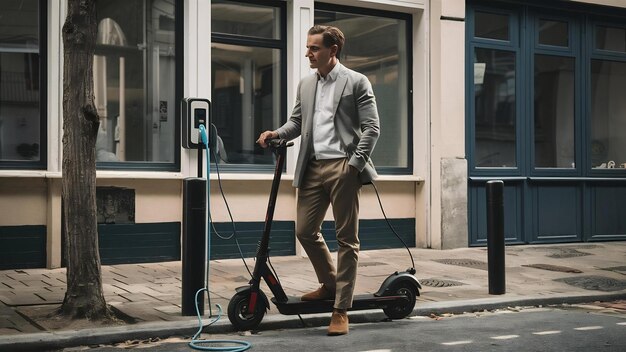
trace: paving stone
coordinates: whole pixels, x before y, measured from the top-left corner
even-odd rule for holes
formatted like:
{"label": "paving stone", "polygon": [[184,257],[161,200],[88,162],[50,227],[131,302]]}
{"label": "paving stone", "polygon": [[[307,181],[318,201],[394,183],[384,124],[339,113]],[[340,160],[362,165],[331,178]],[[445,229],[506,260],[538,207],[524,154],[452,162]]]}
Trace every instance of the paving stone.
{"label": "paving stone", "polygon": [[619,273],[623,275],[626,275],[626,266],[614,266],[616,267],[600,268],[603,270],[611,271]]}
{"label": "paving stone", "polygon": [[44,299],[31,292],[23,292],[25,293],[20,292],[20,294],[16,294],[11,296],[4,295],[0,297],[0,300],[4,303],[10,306],[34,305],[48,303]]}
{"label": "paving stone", "polygon": [[65,292],[48,292],[43,290],[39,290],[33,294],[40,298],[47,304],[61,304],[63,301],[65,294]]}
{"label": "paving stone", "polygon": [[537,263],[538,264],[533,264],[523,265],[521,266],[551,271],[563,272],[574,273],[582,273],[582,271],[577,269],[568,267],[549,264]]}
{"label": "paving stone", "polygon": [[152,296],[144,294],[145,293],[126,293],[118,295],[125,298],[131,302],[151,302],[155,300]]}

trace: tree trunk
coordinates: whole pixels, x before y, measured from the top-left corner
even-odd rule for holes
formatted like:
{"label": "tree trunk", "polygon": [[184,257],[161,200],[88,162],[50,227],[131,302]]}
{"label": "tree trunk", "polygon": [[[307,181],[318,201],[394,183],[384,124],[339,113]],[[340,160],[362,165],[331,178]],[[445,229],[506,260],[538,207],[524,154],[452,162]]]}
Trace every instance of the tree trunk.
{"label": "tree trunk", "polygon": [[110,318],[111,314],[104,299],[98,245],[96,205],[96,178],[95,147],[99,122],[94,102],[93,79],[93,61],[97,30],[95,0],[68,0],[68,14],[62,31],[64,48],[63,107],[63,166],[62,193],[66,242],[67,280],[67,289],[61,309],[62,314],[74,318],[86,318],[92,320]]}

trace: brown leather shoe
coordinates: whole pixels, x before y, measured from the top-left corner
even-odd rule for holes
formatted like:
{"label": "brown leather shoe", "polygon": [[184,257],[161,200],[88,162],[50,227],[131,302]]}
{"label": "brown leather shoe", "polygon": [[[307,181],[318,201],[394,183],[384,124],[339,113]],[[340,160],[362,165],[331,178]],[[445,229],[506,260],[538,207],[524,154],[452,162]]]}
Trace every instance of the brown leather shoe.
{"label": "brown leather shoe", "polygon": [[325,300],[334,299],[335,294],[334,290],[330,290],[324,285],[320,286],[317,290],[303,295],[301,298],[302,301],[310,301]]}
{"label": "brown leather shoe", "polygon": [[328,328],[328,336],[335,336],[348,334],[349,330],[349,323],[347,313],[338,312],[337,310],[333,311],[330,324]]}

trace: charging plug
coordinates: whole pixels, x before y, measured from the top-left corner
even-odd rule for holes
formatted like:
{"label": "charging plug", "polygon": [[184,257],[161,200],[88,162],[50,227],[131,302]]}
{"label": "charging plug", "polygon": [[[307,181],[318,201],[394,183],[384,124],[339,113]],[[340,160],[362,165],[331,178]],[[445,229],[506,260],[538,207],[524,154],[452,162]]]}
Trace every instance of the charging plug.
{"label": "charging plug", "polygon": [[205,124],[200,124],[199,128],[199,132],[201,139],[201,140],[204,145],[208,145],[208,137],[206,129],[204,125]]}

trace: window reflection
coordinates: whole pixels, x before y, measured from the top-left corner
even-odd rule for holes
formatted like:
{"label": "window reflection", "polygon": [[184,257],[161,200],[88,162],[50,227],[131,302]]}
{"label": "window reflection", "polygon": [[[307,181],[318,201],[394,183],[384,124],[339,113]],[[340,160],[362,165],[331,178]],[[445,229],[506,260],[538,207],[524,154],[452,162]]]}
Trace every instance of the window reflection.
{"label": "window reflection", "polygon": [[252,165],[272,165],[274,160],[271,151],[260,147],[255,142],[259,134],[266,130],[275,130],[285,121],[284,98],[285,84],[282,79],[287,66],[283,61],[285,42],[282,19],[284,7],[264,3],[252,4],[247,1],[212,1],[211,16],[212,42],[211,47],[212,107],[213,119],[217,132],[217,161],[225,164],[233,170]]}
{"label": "window reflection", "polygon": [[570,168],[575,168],[575,147],[574,124],[575,120],[574,107],[574,89],[575,85],[574,70],[574,58],[543,55],[535,55],[534,108],[535,167]]}
{"label": "window reflection", "polygon": [[476,48],[475,53],[474,67],[475,101],[475,160],[476,167],[516,167],[516,98],[515,53],[501,50]]}
{"label": "window reflection", "polygon": [[279,18],[280,12],[278,8],[252,4],[250,3],[239,3],[234,1],[216,0],[212,0],[212,15],[211,24],[212,32],[216,33],[236,35],[270,39],[280,39],[280,28],[281,24]]}
{"label": "window reflection", "polygon": [[539,20],[539,26],[538,30],[539,34],[539,44],[545,45],[565,47],[569,47],[569,41],[568,24],[567,22],[548,20]]}
{"label": "window reflection", "polygon": [[97,4],[97,13],[99,18],[97,42],[94,60],[94,85],[95,101],[100,119],[100,125],[96,147],[97,162],[174,162],[175,140],[175,79],[174,0],[99,0]]}
{"label": "window reflection", "polygon": [[46,87],[40,87],[40,68],[38,10],[38,0],[26,0],[19,3],[4,1],[0,2],[0,161],[37,161],[41,160],[40,107],[40,93]]}
{"label": "window reflection", "polygon": [[372,159],[377,166],[400,167],[409,167],[408,159],[410,144],[408,126],[408,109],[409,105],[408,86],[408,69],[406,21],[401,19],[372,16],[351,13],[320,10],[315,10],[315,24],[332,25],[340,28],[346,37],[346,44],[340,59],[343,65],[367,76],[371,83],[376,99],[380,119],[381,133],[375,149],[372,155]]}
{"label": "window reflection", "polygon": [[500,40],[509,40],[509,15],[503,14],[499,14],[476,11],[475,14],[475,20],[474,35],[475,37]]}
{"label": "window reflection", "polygon": [[612,51],[626,53],[626,28],[620,28],[604,26],[596,26],[596,48],[602,50]]}
{"label": "window reflection", "polygon": [[591,161],[592,167],[599,169],[626,168],[626,118],[626,99],[623,98],[626,91],[626,62],[621,62],[605,60],[592,60],[591,69]]}
{"label": "window reflection", "polygon": [[280,50],[274,49],[215,43],[212,46],[212,70],[213,86],[212,101],[213,121],[216,126],[219,137],[218,144],[220,161],[232,164],[273,164],[273,159],[272,155],[254,143],[261,131],[277,129],[281,123],[280,104]]}

